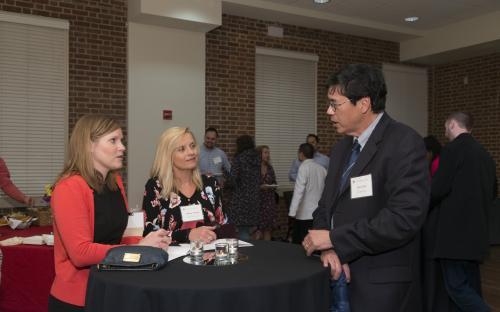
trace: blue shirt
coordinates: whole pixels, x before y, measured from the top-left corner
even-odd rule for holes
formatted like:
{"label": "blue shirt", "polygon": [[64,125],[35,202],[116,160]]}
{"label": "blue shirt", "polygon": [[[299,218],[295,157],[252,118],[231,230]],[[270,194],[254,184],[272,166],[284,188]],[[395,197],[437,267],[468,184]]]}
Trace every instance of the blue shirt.
{"label": "blue shirt", "polygon": [[377,117],[375,119],[362,133],[359,137],[352,139],[357,139],[357,140],[361,147],[360,150],[364,150],[363,149],[372,133],[382,117],[383,113],[384,112],[380,113],[379,113]]}
{"label": "blue shirt", "polygon": [[[329,157],[325,155],[315,151],[314,155],[313,160],[317,163],[322,166],[327,170],[328,170],[329,162]],[[301,164],[301,161],[297,159],[294,159],[288,175],[290,181],[295,182],[295,181],[297,177],[298,171]]]}
{"label": "blue shirt", "polygon": [[226,172],[230,172],[231,167],[226,155],[222,150],[216,147],[210,149],[206,148],[206,146],[202,144],[200,148],[199,166],[201,174],[208,175],[209,172],[212,176],[222,176]]}

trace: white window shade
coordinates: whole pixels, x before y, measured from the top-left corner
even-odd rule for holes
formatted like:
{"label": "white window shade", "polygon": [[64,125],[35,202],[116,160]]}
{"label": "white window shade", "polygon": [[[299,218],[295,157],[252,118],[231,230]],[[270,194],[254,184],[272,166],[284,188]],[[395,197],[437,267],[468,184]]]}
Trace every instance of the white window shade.
{"label": "white window shade", "polygon": [[[52,183],[63,167],[67,134],[67,119],[68,93],[67,89],[68,55],[68,30],[60,27],[48,27],[35,24],[10,22],[0,16],[0,155],[6,163],[11,174],[11,179],[22,192],[31,196],[41,196],[44,191],[44,185]],[[10,199],[0,190],[0,207],[8,207],[22,205]]]}
{"label": "white window shade", "polygon": [[271,159],[281,191],[292,190],[294,185],[288,178],[288,173],[293,160],[297,158],[297,151],[300,144],[305,143],[307,134],[316,132],[316,85],[317,57],[285,51],[284,53],[277,52],[257,50],[256,59],[256,109],[255,121],[257,145],[269,145],[271,152]]}

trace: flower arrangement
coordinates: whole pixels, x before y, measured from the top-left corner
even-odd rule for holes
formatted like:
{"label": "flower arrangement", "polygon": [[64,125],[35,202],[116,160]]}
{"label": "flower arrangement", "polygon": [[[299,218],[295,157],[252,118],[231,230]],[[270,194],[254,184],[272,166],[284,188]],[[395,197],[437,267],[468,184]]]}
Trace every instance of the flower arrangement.
{"label": "flower arrangement", "polygon": [[45,190],[43,197],[42,196],[43,201],[50,205],[51,197],[53,189],[53,185],[49,184],[46,184],[44,188]]}

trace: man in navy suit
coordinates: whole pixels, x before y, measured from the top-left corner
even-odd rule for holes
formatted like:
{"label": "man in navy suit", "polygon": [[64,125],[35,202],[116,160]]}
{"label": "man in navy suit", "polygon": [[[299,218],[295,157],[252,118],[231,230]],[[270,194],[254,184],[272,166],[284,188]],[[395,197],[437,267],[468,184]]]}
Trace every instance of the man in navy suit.
{"label": "man in navy suit", "polygon": [[321,261],[325,267],[330,266],[333,279],[338,279],[343,271],[349,283],[350,308],[352,312],[377,311],[421,311],[420,262],[420,246],[419,231],[426,217],[430,194],[428,167],[423,140],[414,130],[392,119],[384,112],[387,90],[381,70],[373,66],[361,64],[347,65],[327,80],[329,105],[327,112],[337,132],[346,135],[331,150],[329,168],[322,197],[314,214],[313,228],[302,242],[309,256],[314,251],[321,251]]}
{"label": "man in navy suit", "polygon": [[441,151],[439,168],[433,178],[431,196],[433,207],[438,210],[433,254],[440,262],[443,274],[444,283],[449,296],[458,307],[460,311],[472,311],[476,312],[491,311],[481,296],[481,287],[479,267],[479,263],[487,255],[489,247],[488,230],[488,212],[496,195],[496,173],[495,164],[491,156],[480,143],[475,140],[471,134],[473,124],[471,116],[461,112],[451,113],[445,123],[445,135],[451,141]]}

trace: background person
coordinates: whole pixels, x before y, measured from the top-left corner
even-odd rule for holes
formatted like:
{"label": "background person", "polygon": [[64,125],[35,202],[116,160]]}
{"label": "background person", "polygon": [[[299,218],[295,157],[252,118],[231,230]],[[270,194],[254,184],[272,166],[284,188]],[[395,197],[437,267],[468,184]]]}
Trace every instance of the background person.
{"label": "background person", "polygon": [[427,154],[427,158],[429,162],[430,175],[433,177],[438,169],[440,157],[441,148],[441,144],[439,142],[434,136],[430,135],[424,138],[424,143],[426,148]]}
{"label": "background person", "polygon": [[216,142],[218,138],[218,132],[216,128],[210,127],[205,130],[204,141],[200,148],[199,163],[199,167],[201,174],[218,177],[217,178],[220,185],[223,186],[224,180],[224,174],[230,172],[231,168],[230,164],[226,155],[220,148],[216,147]]}
{"label": "background person", "polygon": [[164,229],[171,233],[173,242],[185,243],[194,240],[203,240],[206,244],[218,238],[215,231],[217,225],[222,225],[226,223],[226,219],[222,209],[222,204],[220,194],[220,188],[215,178],[200,174],[198,167],[198,155],[199,151],[193,134],[188,128],[178,127],[172,127],[163,132],[159,140],[149,179],[146,183],[143,201],[143,208],[146,213],[146,218],[144,235],[159,229]]}
{"label": "background person", "polygon": [[298,152],[298,158],[301,162],[295,184],[292,201],[290,206],[289,217],[294,218],[292,236],[292,243],[301,244],[309,229],[311,229],[313,224],[313,212],[317,207],[320,198],[324,188],[324,184],[327,172],[325,168],[320,165],[313,160],[314,150],[313,146],[307,142],[300,145]]}
{"label": "background person", "polygon": [[275,225],[278,213],[278,209],[276,199],[276,186],[268,186],[270,185],[277,185],[275,173],[270,161],[270,148],[266,145],[257,146],[257,151],[261,157],[260,178],[261,176],[260,193],[260,213],[261,219],[258,228],[256,239],[261,239],[260,234],[262,234],[262,239],[267,240],[271,240],[272,236],[272,231]]}
{"label": "background person", "polygon": [[[440,263],[433,257],[435,238],[435,234],[439,210],[431,204],[428,211],[427,217],[422,229],[422,282],[423,304],[423,311],[428,312],[432,312],[437,311],[441,312],[452,311],[454,305],[447,294],[444,284]],[[439,166],[441,144],[434,136],[430,135],[424,138],[424,143],[426,147],[429,170],[431,178],[434,176]]]}
{"label": "background person", "polygon": [[231,210],[230,217],[231,222],[235,223],[238,229],[240,239],[245,240],[250,239],[250,232],[260,223],[260,215],[259,211],[260,205],[261,165],[260,154],[256,151],[254,141],[252,137],[248,135],[243,135],[238,137],[236,141],[237,149],[233,163],[231,173],[231,179],[234,186],[233,191]]}
{"label": "background person", "polygon": [[[117,171],[122,168],[125,148],[122,142],[123,136],[121,128],[117,122],[105,116],[87,115],[78,120],[72,132],[68,147],[68,156],[63,170],[57,179],[51,199],[54,222],[53,226],[55,242],[54,247],[55,270],[56,274],[51,288],[49,300],[49,312],[62,311],[83,311],[90,266],[101,262],[110,248],[125,242],[123,236],[128,220],[128,208],[122,181]],[[166,231],[161,230],[151,234],[141,240],[137,238],[134,242],[144,245],[165,248],[171,243]]]}
{"label": "background person", "polygon": [[480,143],[475,140],[471,134],[473,124],[471,116],[462,112],[451,113],[445,123],[445,136],[451,141],[441,150],[440,165],[432,181],[431,203],[439,210],[436,229],[434,236],[435,241],[434,256],[440,262],[445,285],[448,294],[460,311],[473,311],[477,312],[490,311],[489,307],[482,298],[479,264],[485,257],[489,251],[488,222],[488,211],[496,196],[496,166],[491,156]]}
{"label": "background person", "polygon": [[10,178],[10,174],[6,164],[2,158],[0,158],[0,187],[4,193],[13,199],[30,207],[33,205],[33,200],[30,196],[26,196],[23,192],[18,189],[16,185],[12,182]]}
{"label": "background person", "polygon": [[[329,161],[330,161],[329,157],[319,152],[318,149],[319,137],[314,134],[308,134],[306,138],[306,142],[312,145],[314,149],[314,155],[313,157],[314,161],[322,166],[328,171]],[[297,177],[298,172],[301,162],[299,159],[294,159],[290,168],[288,176],[290,181],[295,182]]]}

